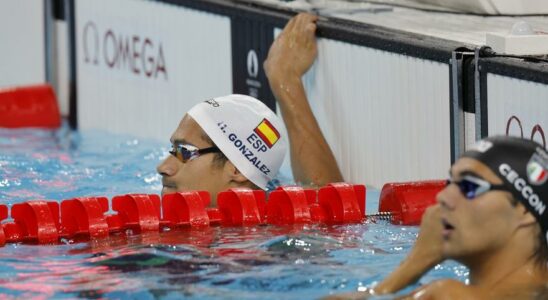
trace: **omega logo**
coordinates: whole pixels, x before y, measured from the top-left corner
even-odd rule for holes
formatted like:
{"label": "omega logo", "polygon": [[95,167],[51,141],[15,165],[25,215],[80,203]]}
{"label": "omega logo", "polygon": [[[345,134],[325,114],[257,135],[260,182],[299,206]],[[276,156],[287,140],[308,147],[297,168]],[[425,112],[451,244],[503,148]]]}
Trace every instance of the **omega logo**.
{"label": "omega logo", "polygon": [[115,32],[113,29],[107,29],[101,33],[94,22],[90,21],[85,24],[83,31],[83,43],[84,61],[86,64],[99,65],[102,61],[109,69],[126,70],[138,76],[144,76],[155,79],[162,76],[164,80],[168,80],[167,68],[162,43],[154,40],[148,37],[144,37],[137,34],[129,35]]}
{"label": "omega logo", "polygon": [[[537,124],[533,126],[531,133],[530,139],[533,140],[538,134],[542,140],[542,142],[545,149],[546,147],[546,140],[544,131],[542,127],[538,124]],[[520,134],[523,139],[524,137],[523,127],[520,119],[514,115],[512,116],[511,116],[507,122],[506,131],[506,135],[509,135],[510,129],[512,124],[516,123],[520,130]]]}

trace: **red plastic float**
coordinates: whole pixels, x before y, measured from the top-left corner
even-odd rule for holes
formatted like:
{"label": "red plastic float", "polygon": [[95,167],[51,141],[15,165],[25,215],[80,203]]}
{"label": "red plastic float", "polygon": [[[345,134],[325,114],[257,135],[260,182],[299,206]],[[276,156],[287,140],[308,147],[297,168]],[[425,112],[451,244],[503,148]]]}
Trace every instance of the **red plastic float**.
{"label": "red plastic float", "polygon": [[109,232],[109,226],[105,214],[109,209],[108,199],[105,197],[82,197],[61,201],[61,231],[63,235],[71,236],[88,236],[92,238],[100,238],[108,236]]}
{"label": "red plastic float", "polygon": [[266,205],[266,223],[279,225],[284,224],[309,223],[312,221],[310,206],[316,203],[316,190],[306,190],[301,187],[296,186],[294,187],[279,187],[269,195],[269,200]]}
{"label": "red plastic float", "polygon": [[115,223],[117,228],[131,229],[137,232],[158,232],[160,227],[160,197],[157,195],[133,194],[116,196],[112,199],[112,210],[116,211],[117,215],[110,216],[107,218],[111,232],[115,227]]}
{"label": "red plastic float", "polygon": [[221,215],[221,224],[231,226],[246,226],[259,224],[265,222],[265,217],[266,195],[264,191],[260,190],[254,190],[243,188],[235,188],[219,193],[217,199],[218,205]]}
{"label": "red plastic float", "polygon": [[27,202],[14,204],[11,208],[11,216],[14,221],[9,223],[4,224],[6,238],[8,242],[14,242],[23,241],[31,243],[36,243],[45,244],[58,242],[59,234],[59,203],[52,201],[31,201]]}
{"label": "red plastic float", "polygon": [[387,212],[391,214],[391,219],[392,223],[402,225],[418,225],[426,208],[436,203],[436,194],[445,187],[447,181],[441,180],[437,181],[429,181],[385,184],[382,189],[379,201],[379,212]]}
{"label": "red plastic float", "polygon": [[29,127],[58,128],[62,124],[57,101],[52,86],[45,85],[38,85],[10,88],[0,89],[0,127],[14,128]]}
{"label": "red plastic float", "polygon": [[[176,228],[182,226],[203,229],[211,225],[238,226],[253,226],[259,224],[270,224],[281,225],[319,223],[340,224],[361,222],[365,219],[366,186],[343,183],[332,183],[316,191],[295,186],[281,187],[270,193],[267,201],[265,191],[255,191],[243,188],[232,189],[218,194],[218,207],[210,207],[210,195],[203,191],[183,192],[165,195],[162,199],[156,195],[132,194],[112,197],[112,211],[109,213],[109,200],[104,197],[84,197],[61,201],[61,205],[52,201],[30,201],[13,205],[11,212],[12,221],[0,225],[0,247],[6,243],[23,242],[45,244],[56,243],[61,238],[99,238],[129,229],[138,232],[159,232],[164,227]],[[399,183],[386,184],[383,188],[379,202],[379,211],[389,213],[394,224],[414,225],[419,223],[425,209],[435,203],[435,196],[445,185],[445,181],[427,181],[425,182]],[[0,221],[8,218],[8,208],[4,205],[0,205]]]}
{"label": "red plastic float", "polygon": [[202,191],[190,191],[188,192],[183,192],[165,195],[162,200],[162,205],[163,217],[168,226],[185,226],[198,227],[209,226],[210,222],[208,213],[205,208],[209,205],[210,197],[209,193]]}
{"label": "red plastic float", "polygon": [[365,217],[365,185],[353,185],[346,183],[333,183],[319,189],[318,196],[320,205],[326,213],[327,222],[340,224],[361,222]]}
{"label": "red plastic float", "polygon": [[[1,221],[5,220],[8,216],[8,210],[7,206],[3,205],[0,205],[0,221]],[[4,231],[4,227],[2,223],[0,223],[0,246],[4,246],[6,242],[6,239]]]}

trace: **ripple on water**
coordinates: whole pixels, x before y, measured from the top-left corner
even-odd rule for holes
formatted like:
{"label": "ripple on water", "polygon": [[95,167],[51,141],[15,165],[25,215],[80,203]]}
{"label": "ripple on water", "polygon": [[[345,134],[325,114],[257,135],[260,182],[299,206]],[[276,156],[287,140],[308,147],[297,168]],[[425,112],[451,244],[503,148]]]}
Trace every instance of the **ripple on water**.
{"label": "ripple on water", "polygon": [[[373,222],[369,221],[362,224],[332,226],[320,225],[233,227],[213,227],[200,230],[176,229],[159,234],[122,234],[105,239],[82,242],[75,240],[65,240],[59,245],[41,246],[10,244],[0,250],[0,298],[137,298],[258,299],[310,299],[336,292],[350,291],[373,285],[395,268],[406,254],[416,238],[417,229],[413,227],[393,226],[383,221]],[[58,131],[20,130],[0,130],[0,203],[11,204],[32,199],[62,200],[78,196],[111,196],[128,193],[158,193],[161,186],[161,178],[154,171],[157,164],[165,157],[167,150],[165,143],[96,131],[76,133],[64,128]],[[468,269],[450,261],[438,266],[421,279],[421,283],[440,278],[449,277],[466,280]],[[368,190],[368,209],[378,202],[378,191]]]}

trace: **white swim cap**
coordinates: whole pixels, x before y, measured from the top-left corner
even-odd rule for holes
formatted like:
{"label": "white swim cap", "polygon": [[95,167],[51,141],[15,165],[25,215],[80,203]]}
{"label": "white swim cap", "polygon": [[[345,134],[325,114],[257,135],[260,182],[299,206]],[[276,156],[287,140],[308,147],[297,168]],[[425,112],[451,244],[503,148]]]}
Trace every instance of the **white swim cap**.
{"label": "white swim cap", "polygon": [[262,189],[266,190],[268,182],[274,179],[285,157],[287,145],[286,138],[281,135],[279,130],[282,126],[282,122],[275,113],[264,104],[255,98],[244,95],[230,95],[205,101],[194,106],[188,113],[200,126],[216,145],[244,176]]}

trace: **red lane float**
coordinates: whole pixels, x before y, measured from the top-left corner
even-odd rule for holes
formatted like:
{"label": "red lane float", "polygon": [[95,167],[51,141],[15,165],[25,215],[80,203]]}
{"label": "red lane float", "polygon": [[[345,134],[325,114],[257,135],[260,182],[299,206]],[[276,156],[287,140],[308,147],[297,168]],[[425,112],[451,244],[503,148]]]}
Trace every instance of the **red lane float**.
{"label": "red lane float", "polygon": [[[0,221],[1,221],[5,220],[8,216],[8,210],[7,206],[3,205],[0,205]],[[6,242],[5,234],[4,231],[4,227],[2,223],[0,223],[0,246],[4,246]]]}
{"label": "red lane float", "polygon": [[319,222],[323,222],[333,224],[354,223],[363,221],[365,217],[365,185],[353,185],[345,183],[333,183],[319,189],[318,193],[314,190],[306,190],[301,187],[280,187],[271,193],[267,205],[267,222],[270,224],[289,224]]}
{"label": "red lane float", "polygon": [[[174,228],[185,226],[202,229],[212,225],[235,226],[253,226],[259,224],[285,225],[319,223],[336,224],[357,223],[365,219],[366,186],[343,183],[332,183],[317,190],[305,189],[296,186],[280,187],[269,194],[267,202],[265,192],[239,188],[219,193],[217,199],[218,207],[210,207],[211,196],[205,191],[191,191],[165,195],[162,199],[157,195],[132,194],[113,197],[109,208],[109,200],[104,197],[83,197],[65,200],[60,203],[49,201],[30,201],[13,205],[11,209],[12,221],[0,225],[0,247],[6,243],[23,242],[45,244],[56,243],[61,238],[100,238],[128,230],[139,232],[158,232],[165,228]],[[391,183],[383,187],[379,203],[379,211],[390,213],[393,223],[407,225],[418,224],[424,210],[435,202],[435,194],[444,187],[445,181],[430,181],[409,183]],[[8,218],[8,208],[4,205],[0,205],[0,221]]]}
{"label": "red lane float", "polygon": [[221,216],[221,224],[229,226],[249,226],[264,223],[265,219],[266,193],[261,190],[254,190],[243,188],[231,188],[233,189],[219,193],[218,196],[217,202]]}
{"label": "red lane float", "polygon": [[109,209],[109,203],[107,197],[82,197],[61,201],[61,231],[63,236],[78,236],[94,238],[98,238],[107,237],[109,233],[109,226],[105,214]]}
{"label": "red lane float", "polygon": [[266,221],[270,224],[280,225],[285,224],[309,223],[313,220],[310,208],[316,201],[316,191],[294,186],[296,187],[279,187],[274,191],[270,193],[268,202],[266,205]]}
{"label": "red lane float", "polygon": [[387,212],[391,214],[391,220],[393,224],[404,225],[418,225],[426,208],[436,203],[436,195],[446,186],[446,181],[441,180],[429,181],[385,184],[382,189],[379,201],[379,212]]}
{"label": "red lane float", "polygon": [[24,242],[45,244],[58,242],[59,216],[59,206],[57,202],[51,201],[29,201],[29,202],[14,204],[11,208],[11,216],[14,221],[4,224],[5,239],[9,242],[24,241]]}
{"label": "red lane float", "polygon": [[14,128],[31,127],[58,128],[62,124],[57,101],[52,87],[48,85],[34,85],[30,86],[0,89],[0,127]]}
{"label": "red lane float", "polygon": [[209,193],[202,191],[191,191],[187,192],[183,192],[165,195],[163,198],[162,207],[163,215],[167,225],[176,227],[179,226],[183,226],[200,227],[209,226],[210,222],[209,216],[206,210],[207,205],[209,205],[210,199]]}
{"label": "red lane float", "polygon": [[337,224],[361,222],[365,217],[365,185],[353,185],[346,183],[333,183],[321,188],[320,189],[318,195],[320,205],[326,213],[327,221],[329,223],[337,223]]}
{"label": "red lane float", "polygon": [[117,214],[107,217],[108,224],[111,231],[120,230],[121,228],[133,230],[137,232],[158,232],[160,227],[161,210],[160,209],[160,197],[156,195],[136,194],[128,194],[130,195],[116,196],[112,199],[112,210],[117,212]]}

